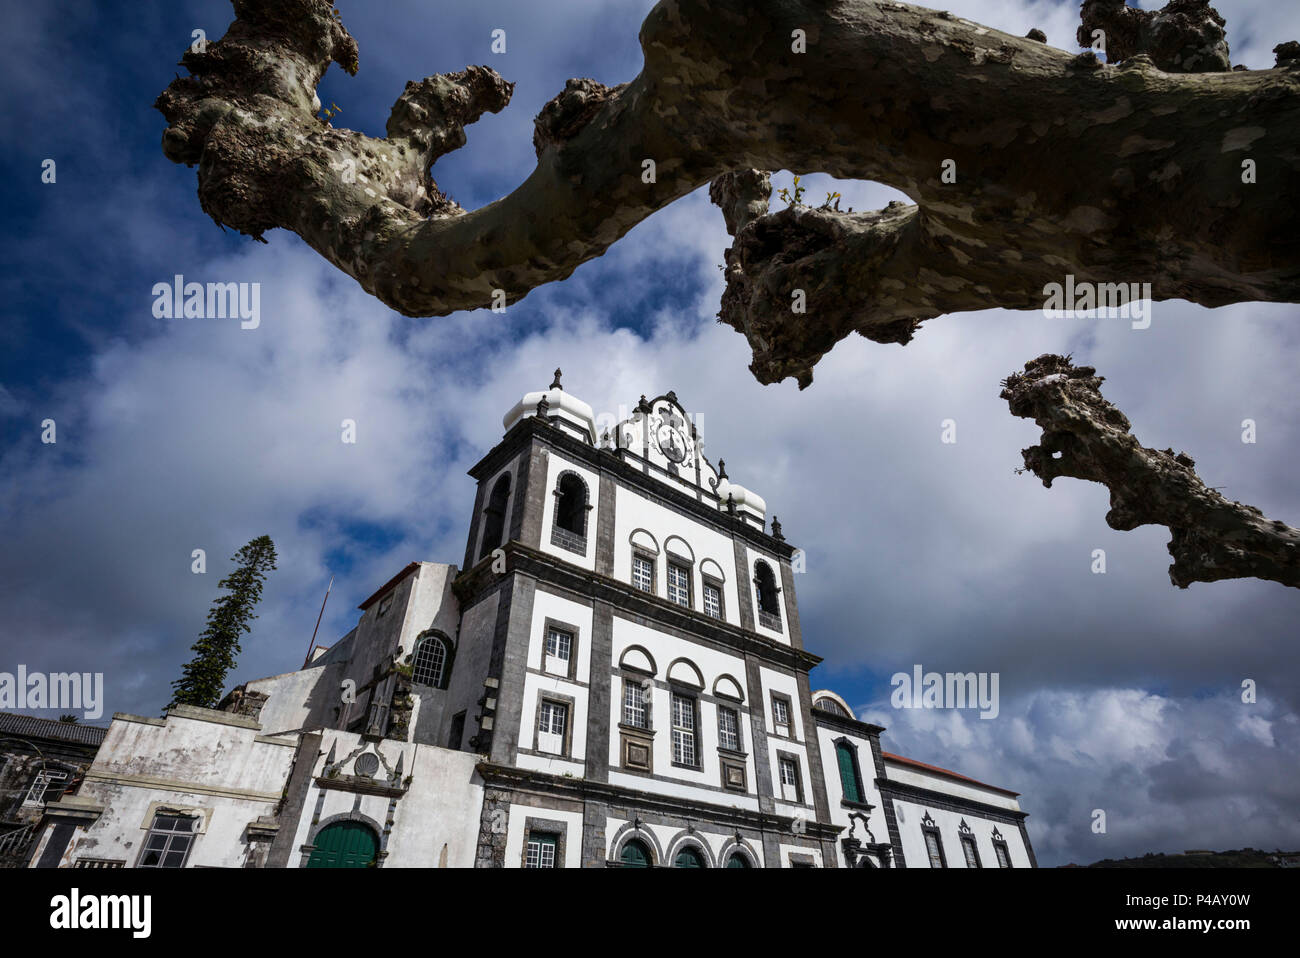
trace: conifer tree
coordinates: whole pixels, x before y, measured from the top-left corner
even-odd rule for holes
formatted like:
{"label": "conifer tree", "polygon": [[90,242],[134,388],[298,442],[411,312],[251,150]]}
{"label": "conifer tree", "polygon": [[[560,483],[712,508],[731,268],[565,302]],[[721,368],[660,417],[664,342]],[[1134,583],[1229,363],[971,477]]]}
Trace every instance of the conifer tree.
{"label": "conifer tree", "polygon": [[260,599],[266,574],[276,568],[276,551],[271,537],[264,535],[251,540],[231,558],[237,565],[236,570],[219,583],[219,587],[230,590],[216,599],[209,613],[207,627],[192,648],[196,655],[184,668],[181,678],[173,682],[173,697],[167,708],[182,704],[214,709],[222,697],[227,673],[235,666],[242,634],[251,630],[250,622],[256,617],[253,610]]}

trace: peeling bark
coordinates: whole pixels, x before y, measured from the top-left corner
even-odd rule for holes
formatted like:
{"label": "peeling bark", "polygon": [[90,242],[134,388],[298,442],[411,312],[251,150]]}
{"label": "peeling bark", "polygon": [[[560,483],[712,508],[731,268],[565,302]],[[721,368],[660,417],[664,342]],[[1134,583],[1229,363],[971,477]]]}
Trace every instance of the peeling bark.
{"label": "peeling bark", "polygon": [[[393,109],[385,140],[330,127],[313,115],[314,90],[331,61],[356,71],[357,46],[324,0],[234,0],[237,18],[224,38],[182,59],[193,75],[173,81],[156,104],[169,121],[163,152],[177,163],[198,164],[200,204],[217,222],[257,237],[274,226],[292,230],[389,306],[407,315],[438,315],[490,305],[497,289],[512,303],[540,284],[565,278],[656,210],[719,176],[758,175],[716,190],[735,236],[721,318],[750,337],[758,379],[811,381],[812,366],[837,341],[854,330],[880,342],[906,343],[921,320],[964,310],[1041,308],[1044,286],[1071,273],[1081,282],[1151,282],[1153,299],[1185,299],[1205,305],[1300,299],[1300,241],[1294,228],[1300,197],[1300,75],[1294,59],[1273,70],[1174,74],[1140,51],[1115,66],[923,8],[864,0],[664,0],[649,13],[640,32],[645,67],[631,83],[609,88],[590,80],[571,81],[536,121],[537,168],[512,194],[467,213],[440,192],[428,169],[437,157],[464,144],[467,124],[508,104],[512,85],[484,66],[410,83]],[[889,184],[915,201],[864,214],[796,207],[768,215],[762,207],[762,171],[784,168]],[[1242,160],[1257,162],[1259,184],[1242,184]],[[792,289],[806,291],[807,312],[791,313]],[[796,28],[807,34],[807,53],[791,51]],[[956,183],[940,179],[945,159],[955,162]],[[655,161],[654,182],[642,179],[646,159]],[[1137,28],[1130,48],[1145,49]]]}
{"label": "peeling bark", "polygon": [[1063,476],[1102,483],[1109,488],[1111,507],[1105,518],[1110,527],[1124,532],[1148,524],[1166,525],[1172,534],[1168,549],[1174,560],[1168,571],[1174,585],[1186,589],[1191,583],[1254,577],[1300,588],[1300,529],[1266,519],[1258,508],[1224,498],[1196,475],[1193,460],[1184,453],[1143,447],[1130,432],[1130,423],[1123,413],[1100,395],[1103,380],[1092,366],[1074,366],[1068,357],[1044,354],[1005,380],[1002,395],[1015,416],[1033,420],[1043,431],[1041,443],[1021,451],[1026,468],[1050,488],[1054,479]]}

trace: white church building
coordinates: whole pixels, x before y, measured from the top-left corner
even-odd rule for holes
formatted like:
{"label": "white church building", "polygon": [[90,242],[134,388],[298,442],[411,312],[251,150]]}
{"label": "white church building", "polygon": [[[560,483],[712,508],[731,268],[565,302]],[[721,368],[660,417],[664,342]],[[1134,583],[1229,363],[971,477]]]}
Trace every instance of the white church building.
{"label": "white church building", "polygon": [[809,673],[821,660],[805,650],[795,593],[795,552],[758,494],[736,483],[702,454],[700,435],[673,392],[638,403],[631,417],[598,436],[592,408],[561,388],[558,371],[550,389],[527,394],[504,416],[504,437],[469,472],[478,483],[463,566],[413,561],[364,601],[356,628],[293,672],[245,683],[214,710],[180,706],[157,718],[117,713],[78,790],[46,805],[31,867],[1032,867],[1036,864],[1016,793],[881,750],[881,726],[863,723],[834,691],[813,691]]}

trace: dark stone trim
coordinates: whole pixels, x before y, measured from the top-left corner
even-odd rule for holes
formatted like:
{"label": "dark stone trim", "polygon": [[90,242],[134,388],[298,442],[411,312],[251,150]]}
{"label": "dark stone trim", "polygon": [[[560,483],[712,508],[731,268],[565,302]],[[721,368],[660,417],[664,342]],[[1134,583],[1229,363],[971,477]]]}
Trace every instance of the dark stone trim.
{"label": "dark stone trim", "polygon": [[585,741],[586,777],[600,781],[607,781],[611,733],[610,720],[614,680],[608,665],[612,659],[612,632],[613,610],[607,603],[597,601],[592,604],[592,627],[590,640],[587,709],[588,722]]}
{"label": "dark stone trim", "polygon": [[510,761],[518,744],[525,688],[528,643],[530,639],[535,581],[526,576],[509,575],[503,589],[498,609],[492,658],[487,677],[498,677],[497,707],[492,716],[491,757],[498,761]]}
{"label": "dark stone trim", "polygon": [[779,563],[779,576],[785,601],[784,608],[789,637],[792,646],[799,649],[803,648],[800,620],[791,564],[788,559],[782,559]]}
{"label": "dark stone trim", "polygon": [[598,573],[609,577],[613,577],[615,557],[615,516],[616,484],[612,478],[602,472],[599,477],[596,528],[595,568]]}
{"label": "dark stone trim", "polygon": [[696,834],[693,828],[688,827],[675,835],[670,839],[665,856],[664,864],[668,867],[675,867],[675,861],[678,854],[687,847],[695,848],[701,855],[707,868],[715,868],[719,866],[707,843]]}
{"label": "dark stone trim", "polygon": [[[1023,818],[1019,824],[1019,828],[1024,846],[1028,855],[1031,865],[1034,869],[1038,867],[1035,854],[1032,847]],[[1008,851],[1008,858],[1010,862],[1009,849]]]}
{"label": "dark stone trim", "polygon": [[[867,738],[874,734],[878,735],[885,731],[884,727],[843,716],[814,707],[809,710],[815,724],[839,731]],[[883,774],[882,768],[877,774]]]}
{"label": "dark stone trim", "polygon": [[281,826],[272,842],[265,866],[273,869],[287,867],[313,778],[314,766],[321,753],[322,732],[311,732],[303,735],[299,744],[279,812]]}
{"label": "dark stone trim", "polygon": [[340,775],[335,777],[319,776],[314,779],[314,784],[323,791],[330,790],[338,790],[363,795],[374,795],[395,798],[401,798],[409,790],[403,785],[394,786],[360,776]]}
{"label": "dark stone trim", "polygon": [[750,691],[751,702],[757,699],[760,707],[749,709],[751,731],[750,736],[755,762],[755,786],[759,797],[760,809],[767,812],[773,812],[775,795],[771,774],[772,765],[770,756],[765,712],[761,700],[763,688],[759,662],[755,657],[747,655],[745,659],[747,687]]}
{"label": "dark stone trim", "polygon": [[[818,819],[829,820],[830,816],[828,795],[820,749],[820,741],[810,714],[811,693],[807,673],[800,672],[796,677],[799,693],[799,699],[809,771],[813,802]],[[792,618],[792,623],[798,622],[796,618]]]}
{"label": "dark stone trim", "polygon": [[[795,817],[661,794],[635,790],[608,783],[597,783],[578,778],[570,778],[527,769],[484,762],[477,765],[476,770],[491,790],[513,789],[518,792],[578,801],[593,801],[613,806],[636,808],[651,813],[692,818],[697,822],[706,821],[713,830],[737,827],[771,831],[777,835],[796,835],[792,828]],[[804,820],[801,838],[814,843],[824,840],[836,840],[843,827],[832,823]]]}
{"label": "dark stone trim", "polygon": [[[597,574],[512,540],[504,547],[507,558],[507,573],[524,573],[551,587],[547,591],[603,601],[615,607],[627,618],[642,617],[651,622],[657,631],[733,653],[756,655],[768,663],[799,672],[806,672],[822,661],[821,657],[710,617],[637,589],[628,583]],[[476,604],[483,592],[498,585],[486,561],[455,579],[455,590],[465,609]]]}
{"label": "dark stone trim", "polygon": [[958,813],[967,813],[991,820],[1019,827],[1028,813],[1013,811],[903,783],[877,778],[877,786],[883,798],[892,797],[920,805],[938,808]]}
{"label": "dark stone trim", "polygon": [[872,757],[876,772],[875,782],[881,797],[881,802],[890,841],[893,847],[893,860],[897,868],[907,868],[902,845],[893,799],[879,788],[882,781],[888,781],[878,732],[869,732],[868,736],[870,740]]}
{"label": "dark stone trim", "polygon": [[470,568],[473,564],[483,524],[484,503],[487,496],[486,481],[481,479],[478,483],[470,525],[467,535],[467,543],[462,568]]}

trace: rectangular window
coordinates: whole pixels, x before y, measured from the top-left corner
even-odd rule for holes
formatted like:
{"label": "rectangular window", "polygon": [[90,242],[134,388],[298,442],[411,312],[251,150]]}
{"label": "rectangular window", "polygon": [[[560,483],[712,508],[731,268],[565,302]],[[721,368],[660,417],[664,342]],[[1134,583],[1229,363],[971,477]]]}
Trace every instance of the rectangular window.
{"label": "rectangular window", "polygon": [[790,737],[791,733],[790,722],[790,708],[789,701],[783,697],[773,697],[772,701],[774,728],[776,734],[785,737]]}
{"label": "rectangular window", "polygon": [[837,760],[844,799],[857,803],[863,802],[862,791],[853,747],[845,741],[841,741],[836,744]]}
{"label": "rectangular window", "polygon": [[980,866],[974,839],[970,837],[962,836],[961,841],[967,868],[979,868]]}
{"label": "rectangular window", "polygon": [[655,580],[654,561],[639,555],[633,555],[632,579],[633,585],[639,589],[653,594],[655,590]]}
{"label": "rectangular window", "polygon": [[718,709],[719,729],[719,744],[721,748],[737,751],[741,751],[741,743],[739,731],[739,719],[736,710],[719,705]]}
{"label": "rectangular window", "polygon": [[720,588],[706,582],[703,587],[703,604],[705,614],[716,619],[723,619],[722,611],[721,592]]}
{"label": "rectangular window", "polygon": [[649,729],[646,691],[640,680],[631,678],[624,678],[623,683],[624,694],[623,707],[623,724],[637,728]]}
{"label": "rectangular window", "polygon": [[672,602],[688,608],[692,607],[690,570],[684,566],[674,563],[669,563],[667,572],[668,592],[668,597]]}
{"label": "rectangular window", "polygon": [[697,768],[697,758],[695,720],[695,700],[690,697],[673,693],[671,697],[672,715],[672,743],[674,763]]}
{"label": "rectangular window", "polygon": [[798,762],[795,758],[787,756],[779,756],[778,761],[779,774],[782,798],[788,802],[802,802],[802,793]]}
{"label": "rectangular window", "polygon": [[570,660],[573,641],[572,633],[551,627],[547,632],[544,667],[545,671],[556,674],[568,675],[570,670]]}
{"label": "rectangular window", "polygon": [[999,868],[1010,868],[1011,866],[1009,859],[1008,847],[1002,842],[995,842],[994,846]]}
{"label": "rectangular window", "polygon": [[527,845],[525,865],[526,868],[555,868],[557,841],[555,835],[530,832]]}
{"label": "rectangular window", "polygon": [[567,704],[543,700],[539,712],[537,747],[539,751],[555,754],[564,754],[564,743],[568,712]]}
{"label": "rectangular window", "polygon": [[937,831],[926,829],[924,833],[926,845],[931,868],[944,868],[945,864],[942,853],[939,836]]}
{"label": "rectangular window", "polygon": [[34,805],[40,805],[50,801],[56,801],[60,798],[68,776],[66,772],[42,770],[38,772],[29,789],[23,804]]}
{"label": "rectangular window", "polygon": [[198,816],[172,815],[157,813],[146,838],[138,867],[169,868],[182,868],[192,847],[199,821]]}

